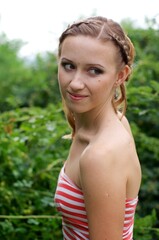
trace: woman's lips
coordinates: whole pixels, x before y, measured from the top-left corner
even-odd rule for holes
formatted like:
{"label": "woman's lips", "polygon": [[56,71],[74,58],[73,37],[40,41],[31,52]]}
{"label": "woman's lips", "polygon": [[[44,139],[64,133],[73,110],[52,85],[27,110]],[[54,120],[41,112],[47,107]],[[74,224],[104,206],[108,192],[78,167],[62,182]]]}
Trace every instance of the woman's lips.
{"label": "woman's lips", "polygon": [[69,96],[72,100],[81,100],[87,97],[87,95],[84,95],[73,93],[68,92]]}

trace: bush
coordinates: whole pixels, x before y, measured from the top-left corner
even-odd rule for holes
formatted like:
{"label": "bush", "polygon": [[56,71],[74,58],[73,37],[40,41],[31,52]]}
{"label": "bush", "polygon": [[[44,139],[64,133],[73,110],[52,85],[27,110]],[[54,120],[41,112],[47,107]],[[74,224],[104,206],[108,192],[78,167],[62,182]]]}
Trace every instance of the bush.
{"label": "bush", "polygon": [[[0,238],[9,240],[10,239],[15,240],[23,238],[28,239],[62,239],[60,225],[61,227],[61,219],[55,217],[57,214],[56,209],[54,205],[53,200],[58,174],[63,162],[66,158],[68,146],[71,143],[67,140],[63,140],[61,136],[70,131],[64,119],[60,106],[56,107],[50,104],[47,109],[43,109],[35,107],[31,108],[19,109],[3,113],[0,117],[0,157],[1,161],[0,166],[0,175],[1,179],[0,188],[0,212],[1,216],[0,229]],[[22,219],[11,219],[13,215],[18,218],[19,215],[22,215]],[[9,215],[8,218],[1,218],[5,215]],[[29,214],[30,218],[26,218]]]}

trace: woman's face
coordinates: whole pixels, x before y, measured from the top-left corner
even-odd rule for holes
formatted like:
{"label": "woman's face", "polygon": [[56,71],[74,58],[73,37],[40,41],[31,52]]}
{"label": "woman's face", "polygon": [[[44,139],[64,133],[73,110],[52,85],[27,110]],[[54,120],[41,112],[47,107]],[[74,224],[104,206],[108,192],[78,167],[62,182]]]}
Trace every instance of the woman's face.
{"label": "woman's face", "polygon": [[87,112],[93,109],[99,110],[104,106],[112,107],[111,101],[114,94],[114,90],[115,84],[118,79],[117,65],[116,61],[117,49],[110,41],[104,42],[94,38],[86,36],[68,36],[62,44],[61,49],[61,55],[59,56],[58,71],[58,77],[60,89],[62,95],[65,100],[66,104],[71,111],[75,113],[82,113]]}

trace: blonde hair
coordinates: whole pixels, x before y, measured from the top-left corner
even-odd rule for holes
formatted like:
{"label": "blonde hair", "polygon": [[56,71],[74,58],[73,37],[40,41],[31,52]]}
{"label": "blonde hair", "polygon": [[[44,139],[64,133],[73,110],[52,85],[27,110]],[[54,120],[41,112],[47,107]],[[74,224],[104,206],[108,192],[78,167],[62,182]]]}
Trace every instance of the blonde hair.
{"label": "blonde hair", "polygon": [[[76,36],[81,35],[88,36],[99,39],[99,40],[104,41],[112,41],[118,50],[118,58],[117,63],[119,68],[120,68],[124,65],[128,65],[132,70],[132,66],[134,59],[135,52],[134,47],[131,41],[119,24],[112,20],[102,17],[99,16],[95,17],[91,17],[84,20],[79,21],[75,22],[67,27],[67,28],[62,34],[59,39],[59,43],[58,54],[60,58],[61,52],[62,44],[65,39],[69,36]],[[115,111],[117,112],[122,105],[122,115],[124,115],[126,111],[127,103],[125,84],[123,82],[119,87],[119,88],[114,97],[112,100],[112,104],[113,106]],[[65,114],[68,121],[72,129],[72,135],[74,135],[75,131],[75,121],[73,115],[73,113],[68,108],[65,103],[65,100],[62,98],[64,109]],[[131,73],[131,70],[130,73],[127,77],[126,81],[128,81]]]}

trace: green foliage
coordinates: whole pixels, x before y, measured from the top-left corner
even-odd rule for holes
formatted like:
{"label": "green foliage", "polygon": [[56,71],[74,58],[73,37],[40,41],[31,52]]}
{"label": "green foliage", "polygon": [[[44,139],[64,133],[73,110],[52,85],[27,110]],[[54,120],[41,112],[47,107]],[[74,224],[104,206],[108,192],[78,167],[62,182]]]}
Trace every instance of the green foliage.
{"label": "green foliage", "polygon": [[19,239],[32,240],[32,239],[36,240],[40,240],[44,239],[49,240],[61,240],[63,239],[61,231],[61,219],[34,219],[30,218],[26,220],[6,220],[2,222],[0,222],[0,238],[4,240],[11,240],[9,239],[15,240]]}
{"label": "green foliage", "polygon": [[[17,54],[22,44],[20,41],[12,40],[14,41],[8,41],[6,36],[2,33],[0,36],[0,85],[1,83],[0,92],[0,107],[1,111],[6,110],[8,109],[9,105],[7,101],[7,97],[12,96],[13,93],[17,91],[18,85],[24,73],[24,65],[22,60],[18,58]],[[15,97],[15,102],[19,101]]]}
{"label": "green foliage", "polygon": [[159,192],[159,188],[158,184],[159,180],[159,122],[158,124],[159,114],[158,110],[159,102],[159,43],[157,39],[159,38],[159,31],[152,28],[152,24],[151,27],[147,29],[130,29],[129,34],[136,48],[136,59],[134,67],[134,71],[133,76],[128,86],[128,117],[131,123],[136,142],[136,144],[141,163],[143,176],[142,181],[142,185],[140,193],[140,200],[142,206],[140,210],[140,216],[144,216],[155,208],[158,214],[159,212],[159,206],[158,202]]}
{"label": "green foliage", "polygon": [[142,217],[136,216],[134,230],[134,239],[147,240],[155,240],[159,239],[159,229],[153,227],[156,223],[157,219],[156,212],[154,209],[151,214],[152,215],[147,215],[146,217]]}
{"label": "green foliage", "polygon": [[16,109],[13,111],[3,113],[0,117],[0,180],[1,178],[0,187],[0,215],[36,215],[49,215],[50,219],[35,219],[33,218],[17,220],[19,219],[0,221],[0,239],[20,239],[27,233],[26,239],[56,239],[58,235],[60,240],[61,233],[59,226],[61,221],[58,219],[51,219],[52,216],[57,215],[53,200],[55,189],[59,171],[66,156],[70,141],[62,139],[62,136],[70,131],[68,127],[61,111],[61,106],[50,105],[45,109],[34,107],[30,108]]}
{"label": "green foliage", "polygon": [[[22,88],[26,91],[27,89],[26,100],[25,104],[31,106],[38,106],[45,107],[50,103],[51,103],[55,104],[59,102],[61,98],[59,92],[57,77],[57,65],[56,56],[53,54],[48,52],[44,55],[37,54],[36,58],[35,58],[34,62],[29,65],[30,75],[28,79],[27,78],[25,82],[29,84]],[[31,78],[31,83],[30,81]]]}
{"label": "green foliage", "polygon": [[19,107],[37,106],[46,107],[50,103],[56,103],[59,101],[60,97],[57,80],[57,67],[56,56],[53,54],[48,52],[44,55],[37,54],[34,60],[27,62],[20,58],[18,53],[22,43],[16,40],[9,42],[5,35],[0,35],[0,87],[0,108],[1,112]]}

